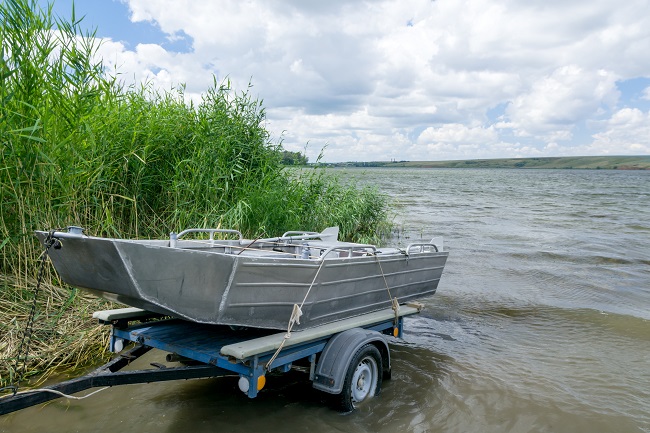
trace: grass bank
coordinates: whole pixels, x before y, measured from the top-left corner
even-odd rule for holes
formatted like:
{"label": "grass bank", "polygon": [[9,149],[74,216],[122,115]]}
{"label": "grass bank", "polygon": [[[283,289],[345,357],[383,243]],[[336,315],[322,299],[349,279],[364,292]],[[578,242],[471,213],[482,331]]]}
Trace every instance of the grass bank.
{"label": "grass bank", "polygon": [[[73,14],[67,21],[52,17],[51,8],[42,10],[36,1],[16,0],[0,2],[0,17],[4,25],[0,31],[0,139],[2,143],[0,179],[0,289],[0,387],[13,382],[18,348],[32,299],[40,248],[33,235],[34,230],[79,225],[90,235],[141,238],[159,237],[190,227],[225,227],[238,229],[251,238],[264,234],[271,236],[295,229],[319,230],[337,224],[344,239],[376,242],[387,225],[387,199],[375,190],[350,187],[316,169],[292,171],[283,167],[281,142],[274,142],[264,127],[265,113],[262,103],[245,90],[234,90],[228,81],[214,82],[198,103],[188,102],[182,86],[163,92],[147,87],[124,87],[113,77],[105,76],[102,62],[96,59],[98,45],[92,34],[83,33],[81,22]],[[32,376],[51,370],[53,366],[70,367],[104,356],[105,334],[90,322],[90,312],[105,305],[68,288],[62,288],[48,266],[38,308],[30,358],[19,361]]]}

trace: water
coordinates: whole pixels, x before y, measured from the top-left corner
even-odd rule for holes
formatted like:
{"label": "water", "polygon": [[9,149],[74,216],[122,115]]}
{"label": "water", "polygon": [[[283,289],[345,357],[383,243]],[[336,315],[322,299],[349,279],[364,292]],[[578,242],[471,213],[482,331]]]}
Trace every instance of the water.
{"label": "water", "polygon": [[[236,389],[236,377],[116,387],[79,402],[60,401],[0,418],[1,432],[179,432],[237,431],[344,432],[650,432],[650,172],[600,171],[569,171],[372,169],[339,171],[345,177],[358,177],[357,182],[374,184],[398,202],[396,242],[403,244],[442,235],[450,255],[437,295],[425,300],[426,308],[418,317],[407,319],[404,341],[392,346],[393,376],[370,406],[344,416],[328,409],[323,395],[313,390],[300,372],[271,378],[264,393],[250,401]],[[143,364],[161,359],[154,352]]]}

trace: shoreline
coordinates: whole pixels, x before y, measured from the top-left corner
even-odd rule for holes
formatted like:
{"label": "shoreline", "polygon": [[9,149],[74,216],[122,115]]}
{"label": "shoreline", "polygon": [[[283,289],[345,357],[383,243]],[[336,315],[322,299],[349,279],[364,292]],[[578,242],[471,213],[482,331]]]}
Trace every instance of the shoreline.
{"label": "shoreline", "polygon": [[638,156],[599,156],[565,157],[515,158],[483,159],[440,161],[383,161],[324,163],[320,163],[319,166],[332,167],[365,167],[394,168],[398,167],[409,168],[482,168],[505,169],[542,169],[599,170],[650,170],[650,155],[640,155]]}

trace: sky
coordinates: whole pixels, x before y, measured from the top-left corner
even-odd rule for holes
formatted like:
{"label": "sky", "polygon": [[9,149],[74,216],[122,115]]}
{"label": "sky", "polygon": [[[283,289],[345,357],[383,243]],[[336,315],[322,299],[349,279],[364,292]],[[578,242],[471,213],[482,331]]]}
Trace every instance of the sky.
{"label": "sky", "polygon": [[[236,90],[250,89],[253,96],[262,100],[267,116],[266,130],[288,150],[305,152],[312,162],[323,152],[325,162],[360,161],[427,161],[494,158],[650,154],[650,0],[435,0],[76,0],[75,11],[103,42],[99,51],[107,70],[128,85],[145,81],[166,91],[184,84],[187,97],[197,102],[214,81],[229,78]],[[55,0],[54,12],[64,18],[71,16],[72,0]]]}

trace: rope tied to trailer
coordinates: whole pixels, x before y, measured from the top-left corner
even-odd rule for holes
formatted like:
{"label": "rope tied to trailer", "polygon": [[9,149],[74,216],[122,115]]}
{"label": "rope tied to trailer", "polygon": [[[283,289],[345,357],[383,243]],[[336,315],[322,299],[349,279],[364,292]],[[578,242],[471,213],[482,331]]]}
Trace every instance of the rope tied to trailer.
{"label": "rope tied to trailer", "polygon": [[325,262],[324,257],[321,257],[320,264],[308,289],[300,305],[294,304],[291,316],[288,324],[287,331],[281,343],[276,351],[266,364],[265,369],[269,372],[273,363],[283,348],[286,342],[291,336],[292,329],[295,323],[300,324],[300,318],[303,314],[302,309],[307,298],[316,281],[317,278]]}
{"label": "rope tied to trailer", "polygon": [[[300,305],[294,304],[291,316],[288,324],[287,331],[281,343],[276,351],[266,364],[265,369],[269,372],[273,363],[283,348],[286,342],[291,336],[292,329],[295,323],[300,324],[300,318],[303,314],[302,309],[307,298],[314,285],[319,274],[325,262],[324,257],[321,257],[320,264],[308,289]],[[379,259],[378,255],[374,253],[378,265],[391,303],[391,307],[395,314],[395,321],[394,326],[397,327],[399,322],[399,312],[400,306],[397,297],[392,297],[389,286]]]}
{"label": "rope tied to trailer", "polygon": [[[41,290],[41,284],[43,279],[45,266],[48,255],[49,248],[60,249],[62,244],[60,240],[54,237],[54,232],[61,229],[54,229],[49,231],[44,243],[45,250],[41,254],[39,258],[40,262],[39,269],[37,275],[37,283],[33,291],[32,302],[21,340],[19,345],[14,364],[14,379],[11,385],[1,389],[12,389],[14,397],[18,393],[19,385],[24,376],[28,359],[32,339],[34,322],[35,320],[38,296]],[[21,368],[19,372],[19,365],[21,358],[23,359]]]}
{"label": "rope tied to trailer", "polygon": [[61,397],[73,400],[82,400],[110,388],[110,385],[105,387],[101,388],[82,396],[73,396],[57,390],[46,388],[31,389],[14,393],[14,396],[19,395],[30,394],[34,393],[45,392],[55,394]]}
{"label": "rope tied to trailer", "polygon": [[398,325],[399,319],[399,310],[400,306],[397,297],[392,297],[388,283],[384,273],[383,268],[379,259],[379,256],[375,253],[374,255],[379,266],[380,270],[389,298],[391,302],[391,307],[395,314],[395,327],[399,326]]}

